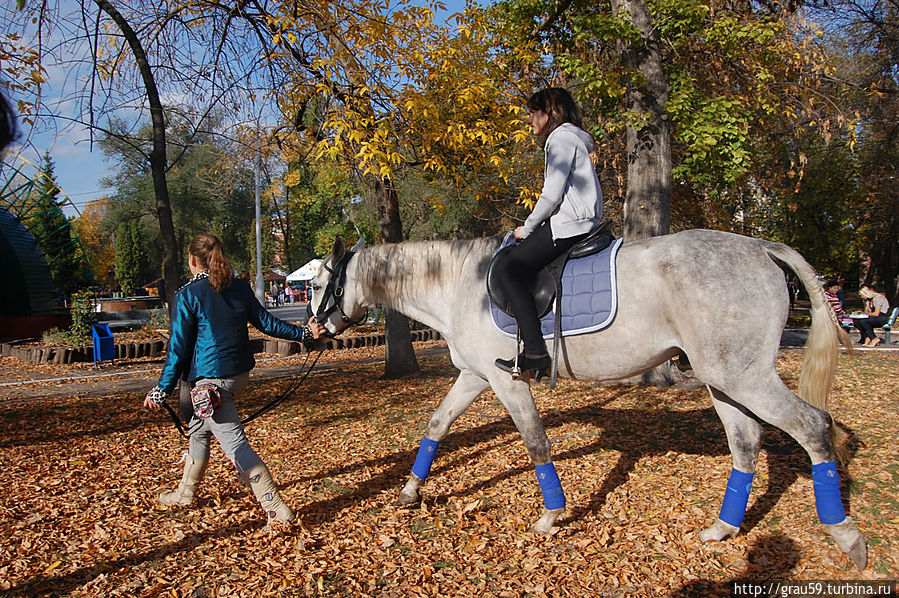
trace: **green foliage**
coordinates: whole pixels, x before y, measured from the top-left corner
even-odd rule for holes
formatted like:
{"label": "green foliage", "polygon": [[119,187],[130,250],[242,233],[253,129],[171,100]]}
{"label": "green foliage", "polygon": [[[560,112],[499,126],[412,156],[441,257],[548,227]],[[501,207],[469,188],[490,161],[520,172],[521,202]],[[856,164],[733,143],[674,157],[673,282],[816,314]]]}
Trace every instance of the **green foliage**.
{"label": "green foliage", "polygon": [[809,134],[800,138],[799,161],[794,162],[789,158],[796,151],[792,148],[782,147],[771,156],[771,172],[785,172],[784,179],[772,181],[779,190],[761,195],[760,200],[747,209],[745,216],[751,223],[751,230],[766,238],[786,243],[801,252],[821,274],[830,276],[853,271],[857,265],[859,247],[856,242],[855,217],[850,208],[857,198],[858,163],[856,157],[845,142],[838,140],[826,145],[818,136]]}
{"label": "green foliage", "polygon": [[84,345],[85,341],[84,337],[76,334],[69,330],[63,330],[55,327],[42,332],[42,342],[46,345],[73,348]]}
{"label": "green foliage", "polygon": [[671,171],[674,180],[687,180],[700,189],[718,194],[732,187],[752,168],[753,156],[750,127],[751,114],[741,102],[727,97],[709,97],[697,91],[690,81],[684,81],[685,86],[674,86],[670,95],[669,112],[678,116],[680,124],[674,132],[674,141],[682,147],[681,162]]}
{"label": "green foliage", "polygon": [[[166,113],[169,125],[167,133],[168,155],[176,160],[166,174],[176,235],[183,255],[179,263],[186,264],[186,246],[195,235],[204,232],[216,234],[221,240],[236,269],[240,271],[255,269],[254,206],[254,173],[244,165],[239,152],[215,133],[221,126],[221,119],[210,116],[206,131],[197,131],[196,125],[173,109]],[[158,257],[144,265],[141,278],[148,281],[162,275],[162,245],[155,213],[155,191],[146,155],[149,151],[149,143],[140,151],[112,135],[99,142],[107,158],[121,164],[116,175],[104,182],[113,188],[103,219],[102,228],[108,232],[116,231],[122,223],[140,219],[144,224],[145,255]],[[150,139],[150,126],[144,125],[137,136],[142,139]],[[115,132],[122,125],[113,123]]]}
{"label": "green foliage", "polygon": [[28,209],[26,225],[33,237],[37,240],[50,268],[54,283],[66,294],[70,293],[80,286],[91,283],[90,269],[83,258],[83,253],[72,234],[72,228],[62,211],[59,197],[61,192],[55,178],[55,165],[48,152],[43,157],[37,185],[30,200],[32,204]]}
{"label": "green foliage", "polygon": [[288,255],[288,262],[291,268],[300,267],[313,257],[325,255],[331,250],[334,241],[338,236],[352,245],[358,237],[354,223],[369,240],[376,238],[377,227],[363,204],[362,190],[350,180],[339,165],[325,160],[313,163],[295,162],[290,165],[284,181],[288,189],[288,204],[291,239]]}
{"label": "green foliage", "polygon": [[144,246],[140,223],[137,219],[127,223],[123,223],[119,226],[115,240],[116,249],[115,254],[115,265],[116,279],[124,295],[129,297],[140,285],[142,264],[144,260],[143,248]]}
{"label": "green foliage", "polygon": [[54,327],[42,333],[42,341],[48,345],[56,345],[68,347],[79,347],[90,341],[91,335],[91,326],[96,320],[96,313],[92,310],[91,295],[88,291],[72,293],[70,312],[72,323],[68,330],[63,330]]}
{"label": "green foliage", "polygon": [[[527,215],[523,206],[514,206],[518,194],[516,189],[510,185],[505,194],[487,195],[478,198],[437,177],[422,175],[412,170],[399,186],[401,220],[404,224],[404,237],[411,240],[448,239],[457,239],[477,237],[494,234],[504,228],[511,229],[514,223],[508,216],[514,214],[522,218]],[[472,188],[485,188],[496,181],[482,181],[472,172],[469,182]]]}
{"label": "green foliage", "polygon": [[82,339],[91,336],[91,325],[97,321],[97,316],[93,309],[90,292],[79,292],[73,294],[71,298],[71,307],[70,312],[72,320],[72,324],[69,330],[70,333]]}

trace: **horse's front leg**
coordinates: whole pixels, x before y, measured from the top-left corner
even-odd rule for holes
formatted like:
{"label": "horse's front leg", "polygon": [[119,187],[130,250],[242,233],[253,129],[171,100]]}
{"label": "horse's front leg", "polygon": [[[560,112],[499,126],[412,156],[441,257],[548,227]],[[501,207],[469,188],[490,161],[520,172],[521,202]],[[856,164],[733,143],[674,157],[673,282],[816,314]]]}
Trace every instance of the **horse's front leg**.
{"label": "horse's front leg", "polygon": [[421,500],[420,487],[428,475],[440,441],[447,433],[452,424],[474,401],[488,385],[487,381],[466,369],[459,376],[451,389],[431,417],[410,475],[407,482],[401,492],[396,504],[400,506],[414,504]]}
{"label": "horse's front leg", "polygon": [[565,513],[565,496],[551,456],[551,445],[538,412],[528,384],[522,381],[512,381],[510,377],[497,371],[497,375],[491,378],[491,385],[499,398],[507,410],[521,435],[529,455],[535,466],[535,471],[544,499],[544,512],[531,529],[535,533],[550,534],[556,519]]}

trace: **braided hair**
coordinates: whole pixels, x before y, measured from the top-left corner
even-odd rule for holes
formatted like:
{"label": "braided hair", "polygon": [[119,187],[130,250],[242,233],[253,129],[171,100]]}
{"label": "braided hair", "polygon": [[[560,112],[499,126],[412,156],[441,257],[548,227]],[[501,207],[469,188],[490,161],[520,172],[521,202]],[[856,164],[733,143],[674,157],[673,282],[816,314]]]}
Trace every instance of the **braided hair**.
{"label": "braided hair", "polygon": [[208,271],[210,285],[215,291],[220,292],[231,285],[233,268],[231,262],[224,253],[223,246],[220,240],[214,235],[207,233],[202,233],[194,238],[189,245],[189,253],[197,259],[200,265]]}

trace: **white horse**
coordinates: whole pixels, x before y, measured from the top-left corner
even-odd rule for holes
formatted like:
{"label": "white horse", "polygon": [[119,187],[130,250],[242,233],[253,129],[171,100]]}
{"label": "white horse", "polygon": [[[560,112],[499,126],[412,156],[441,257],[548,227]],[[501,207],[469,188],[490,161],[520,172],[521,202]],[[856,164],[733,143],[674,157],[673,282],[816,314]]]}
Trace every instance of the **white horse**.
{"label": "white horse", "polygon": [[[761,420],[779,428],[796,440],[807,452],[811,460],[818,515],[838,545],[861,570],[867,566],[866,539],[843,510],[837,471],[832,420],[826,409],[840,342],[848,343],[826,301],[813,268],[796,251],[782,244],[710,230],[692,230],[623,244],[617,256],[619,310],[612,324],[601,331],[563,338],[559,376],[579,379],[616,380],[638,375],[683,352],[688,357],[696,378],[706,384],[727,436],[734,466],[718,519],[699,535],[705,541],[722,540],[737,534],[745,512],[762,436]],[[419,490],[430,469],[438,444],[456,420],[489,385],[504,405],[520,433],[535,468],[544,498],[545,510],[532,529],[545,534],[564,511],[565,496],[551,459],[550,443],[526,380],[516,380],[496,367],[494,359],[514,355],[517,343],[497,330],[491,320],[486,284],[487,266],[501,242],[498,237],[460,241],[409,242],[364,248],[362,240],[348,253],[339,240],[313,283],[312,309],[331,334],[336,334],[363,317],[367,306],[381,303],[439,331],[447,341],[451,358],[461,374],[430,419],[413,470],[398,499],[398,504],[412,504],[421,499]],[[798,389],[801,399],[784,385],[774,368],[780,340],[788,314],[788,293],[781,263],[797,274],[811,297],[813,319]]]}

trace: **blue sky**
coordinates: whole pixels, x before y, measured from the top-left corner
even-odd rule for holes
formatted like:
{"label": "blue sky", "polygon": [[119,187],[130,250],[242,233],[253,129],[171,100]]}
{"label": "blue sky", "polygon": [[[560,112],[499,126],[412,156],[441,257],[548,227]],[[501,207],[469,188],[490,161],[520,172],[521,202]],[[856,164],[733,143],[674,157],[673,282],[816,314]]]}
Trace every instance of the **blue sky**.
{"label": "blue sky", "polygon": [[[37,166],[45,150],[49,152],[55,164],[56,179],[61,189],[79,211],[90,201],[101,197],[109,191],[102,186],[101,179],[114,174],[115,165],[107,162],[102,152],[96,144],[91,144],[89,131],[84,127],[72,124],[66,124],[60,121],[50,130],[29,130],[23,125],[28,142],[27,146],[15,148],[26,159]],[[72,84],[78,75],[55,68],[47,64],[48,80],[43,91],[44,102],[58,113],[75,116],[75,109],[68,101],[61,99],[63,87]],[[438,14],[438,18],[448,16],[463,9],[465,0],[443,0],[448,10],[443,14]],[[63,10],[74,5],[70,0],[60,0]],[[26,165],[22,170],[30,175],[34,169]],[[67,215],[75,215],[75,210],[65,209]]]}
{"label": "blue sky", "polygon": [[[40,166],[40,157],[48,150],[54,162],[57,183],[79,211],[91,200],[101,197],[107,191],[102,188],[100,180],[112,174],[113,165],[108,164],[99,148],[90,146],[89,133],[79,127],[62,133],[52,132],[36,133],[31,136],[32,147],[17,150],[35,166]],[[30,175],[35,171],[29,166],[24,166],[23,172]],[[74,215],[74,211],[66,208],[67,215]]]}

